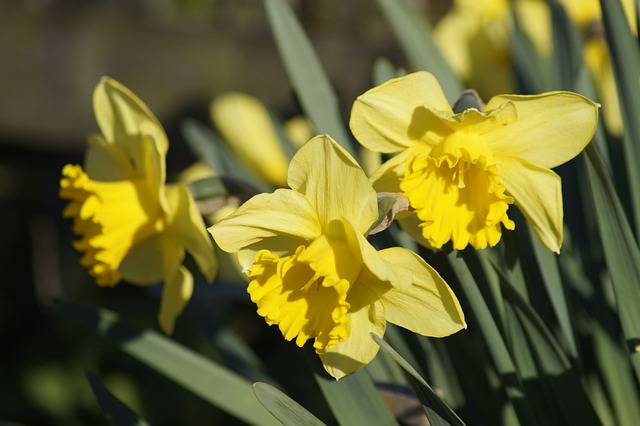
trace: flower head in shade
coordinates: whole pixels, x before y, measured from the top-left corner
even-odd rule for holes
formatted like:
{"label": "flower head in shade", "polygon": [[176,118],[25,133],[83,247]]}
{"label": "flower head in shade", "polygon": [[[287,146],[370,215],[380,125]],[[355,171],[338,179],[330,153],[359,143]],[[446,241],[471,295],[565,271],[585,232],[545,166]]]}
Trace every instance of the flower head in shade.
{"label": "flower head in shade", "polygon": [[419,72],[386,82],[358,97],[352,109],[350,127],[359,142],[372,150],[386,153],[401,152],[377,170],[371,178],[377,191],[402,192],[407,198],[416,215],[405,220],[403,227],[420,242],[438,249],[451,240],[455,249],[463,249],[469,244],[477,249],[496,245],[501,238],[502,228],[513,229],[515,225],[508,216],[509,205],[516,203],[543,244],[552,251],[559,252],[562,242],[562,227],[563,217],[561,179],[550,169],[571,160],[588,144],[595,131],[599,106],[583,96],[568,92],[553,92],[532,96],[504,95],[492,97],[482,112],[473,107],[456,114],[450,107],[435,77],[426,72]]}
{"label": "flower head in shade", "polygon": [[242,93],[230,92],[216,97],[211,104],[210,112],[212,120],[232,150],[247,168],[255,172],[263,180],[276,187],[282,187],[286,185],[286,180],[288,160],[281,146],[279,137],[267,108],[256,98]]}
{"label": "flower head in shade", "polygon": [[93,101],[96,118],[102,134],[90,137],[84,165],[65,165],[60,183],[60,197],[69,201],[63,215],[74,220],[73,230],[82,237],[73,246],[84,254],[81,261],[100,286],[114,286],[123,279],[134,285],[149,285],[164,281],[159,323],[164,332],[170,334],[173,330],[176,317],[180,314],[193,291],[193,276],[182,264],[186,248],[208,281],[213,281],[217,268],[211,240],[189,190],[182,184],[165,186],[165,158],[168,148],[168,140],[162,127],[146,106],[128,89],[112,79],[103,78],[95,89]]}
{"label": "flower head in shade", "polygon": [[292,159],[288,172],[288,183],[291,189],[278,189],[274,193],[257,195],[241,206],[238,210],[209,229],[217,244],[224,250],[238,253],[238,257],[251,281],[247,289],[252,301],[257,304],[259,314],[271,325],[277,324],[286,340],[294,340],[300,347],[310,338],[326,369],[333,377],[340,378],[371,362],[379,347],[370,337],[370,332],[382,336],[388,321],[424,335],[440,337],[450,335],[465,327],[464,317],[456,297],[438,274],[419,257],[408,249],[396,248],[376,251],[364,237],[378,217],[377,196],[364,173],[350,155],[328,136],[318,136],[304,145]]}

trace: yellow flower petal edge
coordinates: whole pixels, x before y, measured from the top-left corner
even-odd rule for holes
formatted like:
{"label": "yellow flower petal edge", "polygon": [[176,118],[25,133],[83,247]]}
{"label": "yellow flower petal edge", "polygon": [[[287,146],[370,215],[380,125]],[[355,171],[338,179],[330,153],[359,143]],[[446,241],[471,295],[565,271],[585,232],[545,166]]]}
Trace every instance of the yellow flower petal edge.
{"label": "yellow flower petal edge", "polygon": [[[437,249],[451,241],[454,248],[460,250],[470,245],[477,249],[494,246],[500,241],[503,229],[512,230],[515,225],[508,215],[509,206],[515,203],[523,212],[544,245],[554,252],[559,252],[562,241],[562,201],[559,186],[551,183],[551,168],[569,161],[581,152],[590,141],[596,129],[599,105],[578,94],[569,92],[551,92],[533,96],[503,95],[491,98],[483,112],[473,108],[457,113],[437,100],[432,104],[423,96],[424,90],[433,90],[433,77],[424,71],[396,79],[374,88],[357,98],[352,111],[351,128],[358,141],[366,147],[384,152],[390,146],[406,148],[375,172],[372,178],[377,191],[397,188],[406,196],[420,221],[418,226],[423,239],[416,240]],[[380,139],[388,140],[387,146],[381,146]],[[531,195],[542,190],[547,192],[538,196]]]}
{"label": "yellow flower petal edge", "polygon": [[284,153],[268,110],[258,99],[242,93],[230,92],[216,97],[211,104],[210,111],[212,120],[238,158],[251,170],[256,171],[260,177],[276,187],[286,186],[287,166],[288,160]]}
{"label": "yellow flower petal edge", "polygon": [[60,183],[60,197],[70,201],[62,215],[73,220],[73,231],[81,237],[73,246],[84,254],[81,261],[100,286],[115,286],[122,280],[137,285],[150,285],[162,280],[166,283],[159,316],[160,327],[167,333],[173,332],[175,320],[190,297],[193,280],[191,273],[182,267],[185,249],[192,253],[199,268],[208,281],[212,281],[217,270],[212,241],[190,193],[184,185],[165,186],[165,158],[168,147],[165,133],[157,120],[142,101],[120,83],[104,77],[94,91],[94,109],[102,134],[90,138],[84,170],[80,165],[65,165]]}
{"label": "yellow flower petal edge", "polygon": [[[277,325],[286,340],[293,340],[301,347],[310,339],[327,372],[338,379],[367,364],[375,357],[379,347],[370,337],[371,331],[382,337],[386,326],[384,294],[407,294],[407,300],[417,303],[422,299],[430,309],[418,311],[428,313],[421,325],[416,324],[416,313],[403,313],[395,301],[402,296],[391,298],[391,310],[396,323],[408,325],[426,335],[442,336],[454,333],[464,327],[464,318],[454,295],[440,278],[440,286],[431,292],[414,290],[415,285],[421,288],[434,281],[434,272],[423,263],[420,270],[408,249],[396,248],[414,263],[397,262],[403,255],[389,256],[375,250],[364,235],[377,218],[377,197],[366,176],[351,156],[328,136],[317,136],[301,147],[290,163],[288,178],[291,189],[280,189],[271,194],[257,195],[208,229],[219,247],[226,251],[236,253],[250,280],[248,292],[258,311],[269,325]],[[445,299],[439,306],[434,300],[441,296]],[[438,324],[433,330],[428,324]]]}

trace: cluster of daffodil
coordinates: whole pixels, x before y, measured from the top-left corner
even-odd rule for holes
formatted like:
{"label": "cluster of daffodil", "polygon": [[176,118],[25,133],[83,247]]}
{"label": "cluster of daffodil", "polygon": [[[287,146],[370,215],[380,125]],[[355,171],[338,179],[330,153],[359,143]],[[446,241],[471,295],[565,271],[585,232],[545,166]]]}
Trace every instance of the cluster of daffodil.
{"label": "cluster of daffodil", "polygon": [[[461,305],[444,279],[417,254],[400,246],[377,251],[366,238],[379,218],[378,193],[389,192],[407,198],[410,207],[396,216],[403,228],[421,244],[438,250],[451,240],[453,249],[462,250],[469,244],[478,250],[499,243],[503,229],[515,229],[507,211],[513,203],[521,210],[546,248],[559,253],[562,242],[563,211],[560,179],[551,169],[575,157],[589,143],[597,124],[597,104],[575,93],[555,92],[532,96],[505,95],[493,97],[482,111],[473,107],[454,113],[432,74],[420,72],[388,81],[360,96],[353,106],[350,125],[356,139],[373,152],[397,153],[368,178],[355,159],[329,136],[316,136],[301,146],[291,160],[286,177],[279,174],[288,161],[271,139],[240,146],[239,158],[271,157],[275,163],[251,162],[247,164],[280,189],[256,195],[208,229],[216,243],[223,250],[236,254],[250,281],[247,292],[268,324],[278,325],[284,337],[302,347],[310,338],[327,372],[339,379],[372,361],[379,347],[369,334],[384,335],[387,321],[426,336],[445,337],[466,327]],[[182,264],[186,249],[210,283],[218,270],[212,242],[192,195],[184,184],[165,185],[165,158],[169,145],[163,128],[141,100],[116,81],[104,77],[94,92],[94,109],[102,135],[90,137],[84,168],[68,164],[63,170],[60,197],[71,200],[63,215],[74,219],[74,231],[83,237],[74,246],[85,254],[81,261],[100,286],[114,286],[122,280],[138,286],[165,282],[158,320],[163,331],[171,334],[176,319],[193,293],[193,276]],[[260,125],[268,130],[269,123],[249,122],[219,101],[212,106],[212,116],[228,139],[243,139],[242,129]]]}

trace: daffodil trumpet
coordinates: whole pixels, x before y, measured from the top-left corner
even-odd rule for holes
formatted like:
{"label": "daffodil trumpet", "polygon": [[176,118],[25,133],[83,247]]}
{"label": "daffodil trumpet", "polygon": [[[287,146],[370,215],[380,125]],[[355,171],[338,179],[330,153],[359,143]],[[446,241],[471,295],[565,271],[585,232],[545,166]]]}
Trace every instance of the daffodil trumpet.
{"label": "daffodil trumpet", "polygon": [[327,372],[338,379],[364,366],[374,358],[379,348],[369,333],[383,336],[388,321],[423,335],[441,337],[457,332],[466,326],[458,300],[443,279],[415,253],[403,248],[391,248],[378,251],[367,241],[365,234],[378,219],[377,195],[363,171],[349,154],[328,136],[317,136],[301,147],[289,164],[287,181],[290,189],[279,189],[272,193],[257,195],[242,205],[233,213],[208,229],[219,247],[226,251],[235,253],[249,278],[248,292],[258,311],[269,325],[277,325],[286,340],[293,340],[302,347],[310,338]]}
{"label": "daffodil trumpet", "polygon": [[65,165],[60,183],[60,197],[70,201],[62,215],[74,219],[73,230],[82,237],[73,246],[84,254],[81,261],[100,286],[113,287],[123,280],[135,285],[147,286],[164,281],[162,297],[158,320],[163,331],[170,335],[173,331],[176,319],[183,310],[193,291],[194,280],[190,271],[182,265],[185,250],[189,251],[200,270],[209,282],[213,281],[217,268],[212,242],[206,231],[206,227],[190,192],[185,184],[166,185],[165,159],[168,148],[168,141],[163,128],[145,104],[128,89],[116,81],[104,77],[96,87],[93,99],[95,115],[102,134],[90,137],[84,165]]}
{"label": "daffodil trumpet", "polygon": [[590,141],[596,129],[599,105],[579,94],[559,91],[528,96],[518,95],[499,95],[488,101],[484,110],[472,107],[456,112],[451,108],[434,76],[425,71],[390,80],[358,97],[351,112],[350,127],[357,140],[372,151],[397,154],[375,171],[370,180],[378,192],[397,192],[406,196],[415,215],[397,216],[401,224],[420,244],[438,249],[450,241],[454,249],[461,250],[470,245],[477,249],[494,246],[500,241],[503,229],[513,230],[515,225],[508,215],[509,207],[514,204],[520,209],[542,243],[549,249],[557,253],[562,245],[563,217],[561,178],[550,169],[570,160],[580,153]]}

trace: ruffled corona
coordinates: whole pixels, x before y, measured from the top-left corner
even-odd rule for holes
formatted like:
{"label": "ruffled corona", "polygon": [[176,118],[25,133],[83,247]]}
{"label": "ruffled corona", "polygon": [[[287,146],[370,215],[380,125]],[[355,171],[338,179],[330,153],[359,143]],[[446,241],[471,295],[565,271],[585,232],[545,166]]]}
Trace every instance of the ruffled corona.
{"label": "ruffled corona", "polygon": [[257,304],[259,315],[263,316],[269,325],[277,324],[286,340],[295,339],[296,344],[302,347],[308,339],[315,338],[314,347],[318,353],[335,347],[337,343],[345,341],[349,337],[350,323],[347,315],[350,305],[346,300],[350,284],[346,279],[336,280],[318,273],[306,262],[300,260],[306,248],[300,245],[294,255],[281,258],[267,250],[259,251],[248,275],[252,280],[247,288],[253,302]]}
{"label": "ruffled corona", "polygon": [[417,213],[424,238],[436,249],[452,239],[454,249],[462,250],[470,243],[476,249],[496,245],[501,237],[501,224],[511,231],[516,225],[508,218],[507,209],[514,199],[504,194],[505,188],[500,184],[495,166],[488,165],[485,157],[472,158],[467,150],[460,150],[458,156],[450,153],[435,158],[426,155],[413,157],[408,161],[404,179],[400,182],[400,187]]}
{"label": "ruffled corona", "polygon": [[145,182],[137,180],[105,182],[91,180],[79,165],[66,165],[63,170],[60,185],[60,197],[71,201],[64,211],[63,216],[74,220],[73,230],[77,234],[81,235],[81,239],[73,243],[75,248],[84,253],[81,263],[96,280],[97,284],[103,286],[115,286],[121,279],[118,267],[130,249],[148,238],[161,232],[165,227],[160,206]]}

